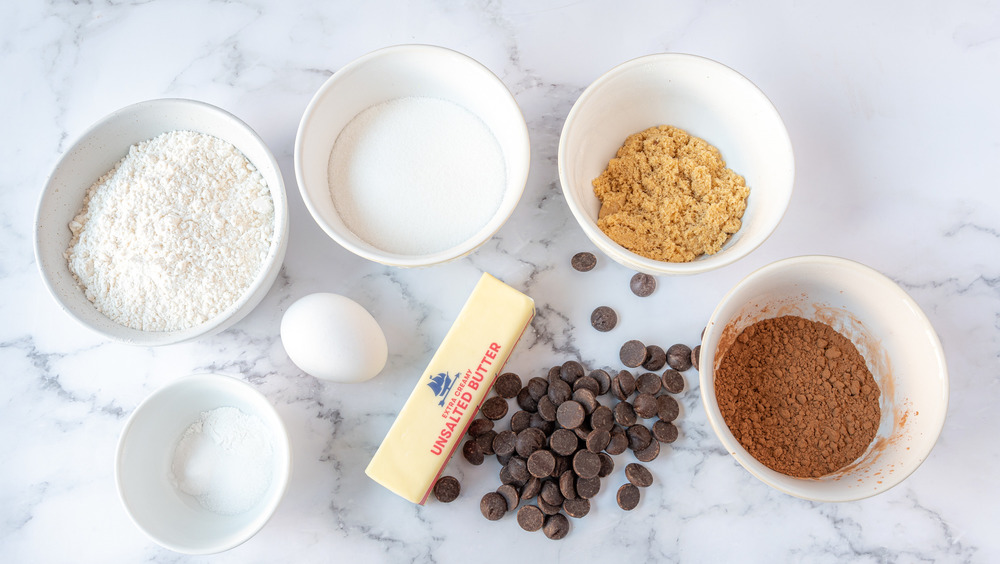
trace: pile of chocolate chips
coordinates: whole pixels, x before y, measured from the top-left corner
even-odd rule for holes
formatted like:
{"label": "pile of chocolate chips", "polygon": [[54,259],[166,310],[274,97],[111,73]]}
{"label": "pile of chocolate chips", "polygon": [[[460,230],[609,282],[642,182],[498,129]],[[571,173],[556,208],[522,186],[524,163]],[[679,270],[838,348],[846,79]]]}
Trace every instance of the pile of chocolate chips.
{"label": "pile of chocolate chips", "polygon": [[[569,532],[569,517],[580,518],[590,513],[590,501],[602,489],[602,479],[614,472],[614,456],[630,450],[639,462],[650,462],[660,454],[660,444],[674,443],[679,433],[674,423],[680,407],[671,394],[681,393],[686,385],[681,371],[691,367],[691,349],[679,344],[665,351],[656,345],[647,347],[638,341],[628,341],[619,352],[625,367],[636,369],[637,375],[627,368],[612,375],[600,369],[587,373],[582,364],[572,360],[549,369],[545,377],[533,377],[522,388],[520,376],[508,372],[499,376],[493,388],[497,395],[482,404],[481,417],[471,422],[462,452],[469,464],[481,465],[489,455],[495,455],[502,467],[499,473],[501,486],[481,499],[481,510],[486,519],[497,520],[516,510],[518,524],[527,531],[542,530],[550,539],[561,539]],[[617,492],[618,505],[628,511],[639,505],[640,489],[653,483],[652,473],[639,463],[626,465],[626,481]],[[506,416],[508,399],[515,399],[519,409],[511,415],[508,429],[495,430],[495,422]],[[685,363],[681,361],[682,346],[686,350]],[[655,373],[670,364],[662,374]]]}

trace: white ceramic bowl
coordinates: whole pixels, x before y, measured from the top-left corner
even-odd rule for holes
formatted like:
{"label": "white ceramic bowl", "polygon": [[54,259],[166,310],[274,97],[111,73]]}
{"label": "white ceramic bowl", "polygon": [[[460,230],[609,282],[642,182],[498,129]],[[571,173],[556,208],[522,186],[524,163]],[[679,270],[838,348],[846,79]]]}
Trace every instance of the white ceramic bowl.
{"label": "white ceramic bowl", "polygon": [[[172,344],[220,332],[243,318],[263,299],[280,271],[287,245],[288,233],[288,210],[283,179],[278,165],[265,143],[249,126],[228,112],[206,103],[182,99],[159,99],[137,103],[116,111],[95,124],[70,147],[56,165],[40,197],[35,222],[35,256],[44,283],[62,309],[85,326],[110,339],[129,344],[148,346]],[[89,301],[71,273],[64,255],[72,238],[68,225],[80,209],[90,186],[127,154],[130,146],[172,130],[190,130],[212,135],[235,145],[259,171],[269,186],[274,206],[274,232],[270,248],[262,268],[251,285],[231,307],[206,323],[186,330],[153,332],[128,328],[106,317]]]}
{"label": "white ceramic bowl", "polygon": [[[558,151],[558,172],[564,196],[574,216],[589,239],[610,258],[633,270],[655,275],[678,275],[699,273],[730,264],[754,250],[774,231],[786,209],[793,189],[794,161],[790,140],[780,116],[765,95],[745,77],[720,63],[701,57],[683,54],[655,54],[631,60],[605,73],[586,89],[569,112],[562,131]],[[629,135],[658,125],[670,125],[681,128],[718,148],[728,167],[744,177],[751,190],[741,227],[718,253],[699,257],[688,263],[673,263],[649,259],[625,249],[602,232],[597,225],[600,202],[594,193],[592,181],[600,175]]]}
{"label": "white ceramic bowl", "polygon": [[[911,474],[926,459],[940,434],[946,415],[949,393],[947,369],[943,352],[934,328],[914,301],[894,282],[869,267],[839,257],[805,256],[773,262],[746,277],[723,298],[711,317],[702,342],[700,361],[701,396],[709,421],[724,447],[752,474],[770,486],[794,496],[817,501],[848,501],[868,497],[888,490]],[[881,391],[881,419],[875,440],[862,457],[842,470],[820,478],[796,478],[773,471],[752,457],[736,440],[724,420],[716,401],[714,372],[738,333],[755,322],[784,315],[793,315],[826,323],[851,340],[865,360]]]}
{"label": "white ceramic bowl", "polygon": [[[296,137],[294,155],[296,179],[305,204],[314,220],[329,236],[351,252],[370,260],[392,266],[412,267],[432,265],[465,256],[487,241],[508,219],[522,195],[529,168],[530,146],[526,125],[517,103],[500,79],[477,61],[452,50],[428,45],[400,45],[386,48],[364,55],[335,72],[317,92],[304,112]],[[349,229],[335,207],[330,189],[328,171],[331,152],[339,134],[355,116],[376,104],[405,97],[428,97],[454,102],[477,116],[488,126],[502,149],[506,171],[505,191],[498,209],[489,221],[470,238],[446,250],[417,255],[388,252],[365,241]]]}
{"label": "white ceramic bowl", "polygon": [[[265,397],[242,380],[218,374],[203,374],[180,378],[154,392],[139,405],[127,420],[118,443],[115,477],[120,497],[131,519],[152,540],[173,551],[189,554],[210,554],[230,549],[248,540],[264,526],[276,509],[286,490],[291,470],[291,454],[288,436],[280,416]],[[188,426],[199,419],[202,412],[229,406],[258,417],[271,432],[274,462],[270,486],[257,504],[245,512],[234,515],[223,515],[206,510],[190,495],[180,492],[171,482],[170,471],[176,445]]]}

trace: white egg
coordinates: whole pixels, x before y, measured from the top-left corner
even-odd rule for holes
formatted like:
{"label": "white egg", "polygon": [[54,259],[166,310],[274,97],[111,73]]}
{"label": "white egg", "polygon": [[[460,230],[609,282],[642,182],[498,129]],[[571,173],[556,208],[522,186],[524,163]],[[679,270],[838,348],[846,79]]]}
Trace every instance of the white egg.
{"label": "white egg", "polygon": [[382,370],[387,360],[387,343],[381,327],[368,311],[358,303],[346,297],[331,293],[315,293],[301,298],[291,305],[282,317],[280,329],[281,341],[290,359],[303,371],[318,378],[343,383],[354,383],[369,380]]}

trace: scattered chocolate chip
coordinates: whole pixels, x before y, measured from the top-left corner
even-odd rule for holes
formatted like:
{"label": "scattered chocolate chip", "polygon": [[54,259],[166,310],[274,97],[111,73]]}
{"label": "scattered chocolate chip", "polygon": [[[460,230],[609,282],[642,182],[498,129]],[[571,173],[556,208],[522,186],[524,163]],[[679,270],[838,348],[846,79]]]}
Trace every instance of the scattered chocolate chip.
{"label": "scattered chocolate chip", "polygon": [[627,370],[623,370],[618,372],[613,381],[613,387],[614,389],[616,379],[618,389],[623,397],[618,399],[627,400],[635,391],[635,378],[631,372]]}
{"label": "scattered chocolate chip", "polygon": [[558,478],[565,472],[570,469],[570,459],[568,456],[558,455],[554,455],[555,463],[554,467],[550,475],[553,478]]}
{"label": "scattered chocolate chip", "polygon": [[522,500],[529,500],[535,498],[540,492],[542,484],[542,480],[534,477],[530,477],[521,490],[520,496]]}
{"label": "scattered chocolate chip", "polygon": [[[514,456],[510,460],[504,467],[512,480],[520,485],[522,485],[528,481],[531,477],[531,476],[527,469],[527,464],[525,459],[518,456]],[[503,482],[507,484],[512,482]]]}
{"label": "scattered chocolate chip", "polygon": [[[511,430],[503,430],[496,434],[493,440],[493,450],[496,455],[503,456],[509,455],[515,452],[517,436],[515,432]],[[517,412],[520,413],[527,413],[525,412]]]}
{"label": "scattered chocolate chip", "polygon": [[599,383],[599,389],[596,395],[602,395],[609,392],[611,383],[611,378],[607,371],[601,369],[597,369],[593,371],[588,375]]}
{"label": "scattered chocolate chip", "polygon": [[488,431],[494,430],[494,423],[492,420],[483,418],[477,418],[469,425],[468,434],[473,437],[478,437]]}
{"label": "scattered chocolate chip", "polygon": [[536,501],[536,503],[541,510],[545,515],[553,515],[558,514],[561,510],[561,505],[554,505],[550,504],[543,499],[542,498],[540,493]]}
{"label": "scattered chocolate chip", "polygon": [[624,510],[629,511],[636,508],[640,499],[640,492],[637,486],[630,483],[626,483],[621,486],[617,492],[616,499],[619,506]]}
{"label": "scattered chocolate chip", "polygon": [[559,540],[565,537],[569,531],[569,523],[567,517],[561,513],[557,513],[546,517],[543,527],[543,531],[546,537],[553,540]]}
{"label": "scattered chocolate chip", "polygon": [[643,368],[649,371],[658,371],[666,365],[667,356],[665,351],[660,347],[656,345],[649,345],[647,348],[647,360],[642,364]]}
{"label": "scattered chocolate chip", "polygon": [[576,518],[581,518],[585,516],[589,513],[591,505],[588,499],[577,498],[575,499],[566,499],[563,504],[563,509],[569,517]]}
{"label": "scattered chocolate chip", "polygon": [[458,479],[450,475],[448,476],[443,476],[436,481],[433,489],[433,493],[436,499],[443,503],[449,503],[455,500],[459,496],[461,488]]}
{"label": "scattered chocolate chip", "polygon": [[526,531],[533,532],[541,529],[545,520],[545,516],[537,506],[531,505],[525,505],[518,510],[517,515],[517,523]]}
{"label": "scattered chocolate chip", "polygon": [[496,492],[489,492],[483,496],[480,504],[480,508],[483,516],[489,520],[494,521],[501,519],[507,513],[507,502],[502,495]]}
{"label": "scattered chocolate chip", "polygon": [[691,357],[692,366],[697,370],[699,370],[701,345],[699,344],[692,348]]}
{"label": "scattered chocolate chip", "polygon": [[556,421],[556,406],[552,401],[548,395],[539,398],[538,402],[537,413],[544,421]]}
{"label": "scattered chocolate chip", "polygon": [[600,306],[595,308],[591,315],[591,325],[597,330],[601,332],[606,332],[610,331],[616,327],[618,320],[617,312],[608,306]]}
{"label": "scattered chocolate chip", "polygon": [[508,403],[503,397],[493,396],[484,401],[481,407],[481,414],[488,419],[495,420],[501,419],[508,413]]}
{"label": "scattered chocolate chip", "polygon": [[[647,419],[651,418],[657,415],[658,405],[658,401],[656,397],[648,393],[639,393],[633,401],[634,412],[640,417]],[[659,381],[658,377],[656,380]]]}
{"label": "scattered chocolate chip", "polygon": [[579,441],[576,435],[573,431],[566,429],[558,429],[553,432],[549,439],[549,446],[555,453],[566,456],[574,454],[577,450]]}
{"label": "scattered chocolate chip", "polygon": [[548,387],[548,380],[540,377],[532,377],[527,384],[528,392],[531,397],[537,400],[546,395]]}
{"label": "scattered chocolate chip", "polygon": [[629,427],[626,431],[629,442],[629,448],[635,452],[646,448],[653,442],[651,434],[648,428],[640,424],[636,424]]}
{"label": "scattered chocolate chip", "polygon": [[493,447],[493,442],[498,434],[496,431],[490,430],[475,438],[481,450],[485,456],[489,456],[495,454],[495,451]]}
{"label": "scattered chocolate chip", "polygon": [[575,473],[581,478],[595,478],[598,474],[601,468],[601,460],[596,454],[587,450],[579,450],[573,457],[572,466]]}
{"label": "scattered chocolate chip", "polygon": [[571,260],[571,264],[574,269],[581,272],[586,272],[591,270],[596,266],[597,260],[596,256],[592,253],[588,252],[579,252],[574,255]]}
{"label": "scattered chocolate chip", "polygon": [[581,363],[574,360],[570,360],[565,362],[560,368],[560,378],[571,385],[579,378],[585,374],[585,370]]}
{"label": "scattered chocolate chip", "polygon": [[637,416],[633,406],[628,401],[622,401],[615,405],[613,412],[616,423],[626,428],[636,424]]}
{"label": "scattered chocolate chip", "polygon": [[510,430],[514,432],[515,434],[530,426],[530,424],[532,413],[527,411],[519,410],[512,415],[510,421]]}
{"label": "scattered chocolate chip", "polygon": [[550,385],[553,382],[561,379],[561,366],[554,366],[549,369],[546,378]]}
{"label": "scattered chocolate chip", "polygon": [[650,372],[645,372],[636,379],[636,388],[638,392],[655,396],[660,390],[662,386],[661,378],[657,374]]}
{"label": "scattered chocolate chip", "polygon": [[532,453],[527,460],[527,470],[533,476],[539,478],[549,477],[555,467],[556,462],[552,453],[546,450],[540,449]]}
{"label": "scattered chocolate chip", "polygon": [[603,478],[611,474],[614,470],[615,463],[611,455],[606,452],[602,452],[597,455],[600,457],[602,465],[598,475],[599,478]]}
{"label": "scattered chocolate chip", "polygon": [[518,405],[523,411],[534,412],[537,410],[537,399],[531,396],[528,386],[521,389],[517,396],[516,400]]}
{"label": "scattered chocolate chip", "polygon": [[649,444],[644,448],[634,451],[635,458],[642,462],[650,462],[656,458],[660,452],[660,443],[655,440],[650,440]]}
{"label": "scattered chocolate chip", "polygon": [[536,427],[530,427],[517,434],[515,445],[515,450],[518,455],[526,459],[534,452],[544,445],[546,438],[545,432]]}
{"label": "scattered chocolate chip", "polygon": [[675,344],[667,349],[667,362],[670,367],[681,372],[685,371],[692,366],[691,355],[691,349],[687,345],[681,344]]}
{"label": "scattered chocolate chip", "polygon": [[630,288],[634,294],[640,297],[647,297],[652,294],[656,286],[656,281],[654,277],[648,274],[642,273],[637,273],[630,279]]}
{"label": "scattered chocolate chip", "polygon": [[584,422],[586,414],[584,407],[576,401],[571,400],[561,403],[557,409],[557,420],[562,427],[569,429],[574,429],[578,427]]}
{"label": "scattered chocolate chip", "polygon": [[603,430],[610,431],[613,427],[615,421],[613,411],[609,407],[601,405],[596,407],[590,415],[590,424],[592,429],[597,430]]}
{"label": "scattered chocolate chip", "polygon": [[464,443],[462,451],[465,458],[471,465],[480,465],[485,461],[485,456],[475,439],[470,439]]}
{"label": "scattered chocolate chip", "polygon": [[[646,347],[641,341],[635,340],[630,340],[623,344],[620,350],[620,359],[623,364],[628,367],[633,368],[641,366],[647,360],[647,352]],[[668,353],[668,362],[669,360],[669,351]]]}
{"label": "scattered chocolate chip", "polygon": [[678,437],[678,428],[673,423],[659,420],[654,422],[651,429],[651,433],[656,440],[662,443],[673,443]]}
{"label": "scattered chocolate chip", "polygon": [[507,511],[514,511],[520,503],[520,496],[516,487],[510,484],[503,484],[495,491],[498,493],[504,498],[507,504]]}
{"label": "scattered chocolate chip", "polygon": [[681,373],[673,369],[668,369],[663,374],[661,379],[663,388],[668,392],[672,394],[677,394],[683,391],[685,384],[685,379]]}
{"label": "scattered chocolate chip", "polygon": [[590,391],[595,397],[601,394],[599,382],[594,377],[587,375],[589,376],[583,376],[577,379],[573,384],[573,391],[575,392],[582,389]]}
{"label": "scattered chocolate chip", "polygon": [[657,415],[659,419],[666,422],[670,422],[676,419],[679,414],[679,404],[672,396],[666,395],[661,395],[656,398],[657,404]]}
{"label": "scattered chocolate chip", "polygon": [[601,486],[601,482],[599,476],[589,477],[590,478],[578,477],[576,484],[576,488],[578,497],[584,499],[592,499],[599,493]]}
{"label": "scattered chocolate chip", "polygon": [[581,389],[574,391],[572,395],[572,400],[581,405],[587,415],[591,414],[599,405],[595,394],[591,391],[582,387]]}
{"label": "scattered chocolate chip", "polygon": [[653,477],[650,471],[643,465],[635,463],[626,464],[625,471],[625,475],[629,482],[638,487],[649,487],[653,482]]}
{"label": "scattered chocolate chip", "polygon": [[550,381],[549,384],[547,394],[552,403],[558,406],[571,398],[572,394],[572,389],[569,383],[557,378],[555,381]]}
{"label": "scattered chocolate chip", "polygon": [[540,499],[553,506],[561,506],[565,499],[565,498],[561,492],[557,482],[552,480],[545,480],[542,485],[541,491],[539,495]]}
{"label": "scattered chocolate chip", "polygon": [[576,487],[576,474],[571,470],[566,470],[560,474],[558,483],[560,491],[566,500],[577,498]]}
{"label": "scattered chocolate chip", "polygon": [[522,387],[521,377],[514,373],[508,372],[500,375],[496,380],[494,384],[494,390],[500,397],[508,399],[517,397]]}
{"label": "scattered chocolate chip", "polygon": [[611,436],[609,431],[605,430],[593,430],[588,436],[586,443],[586,449],[596,454],[600,453],[606,448],[610,441]]}
{"label": "scattered chocolate chip", "polygon": [[626,433],[619,428],[611,432],[611,439],[605,450],[608,454],[615,455],[623,454],[628,447],[628,438]]}

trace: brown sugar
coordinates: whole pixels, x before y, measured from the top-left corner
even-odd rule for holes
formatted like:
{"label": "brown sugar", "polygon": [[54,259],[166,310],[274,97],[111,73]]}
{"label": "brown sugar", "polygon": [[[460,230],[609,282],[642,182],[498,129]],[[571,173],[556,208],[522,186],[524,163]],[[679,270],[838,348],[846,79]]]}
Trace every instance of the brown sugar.
{"label": "brown sugar", "polygon": [[650,259],[669,262],[688,262],[704,254],[715,254],[740,227],[749,191],[743,177],[728,169],[718,150],[703,140],[675,127],[660,125],[629,136],[602,174],[593,181],[594,192],[602,203],[597,226],[614,241],[629,250]]}
{"label": "brown sugar", "polygon": [[773,470],[795,477],[820,477],[841,469],[861,456],[874,439],[881,416],[879,404],[880,391],[863,358],[851,342],[828,325],[794,316],[784,316],[758,322],[745,329],[726,352],[715,376],[716,397],[724,420],[738,442],[756,459]]}

